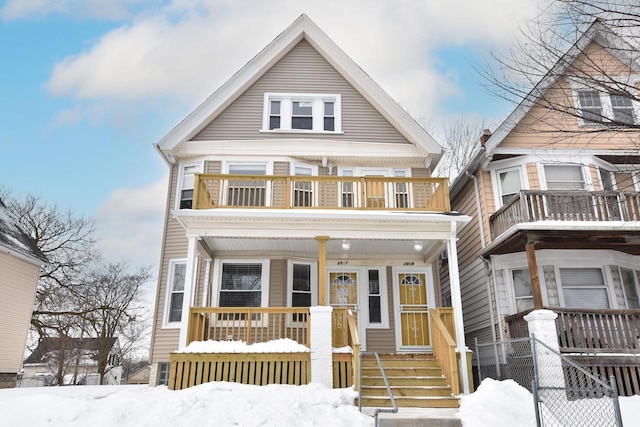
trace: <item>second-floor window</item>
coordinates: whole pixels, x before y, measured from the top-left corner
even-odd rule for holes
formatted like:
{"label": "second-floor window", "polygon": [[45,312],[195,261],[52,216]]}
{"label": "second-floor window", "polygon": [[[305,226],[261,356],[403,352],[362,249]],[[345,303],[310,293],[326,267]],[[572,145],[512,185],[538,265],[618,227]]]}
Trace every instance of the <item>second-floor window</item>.
{"label": "second-floor window", "polygon": [[229,179],[227,194],[228,200],[228,204],[232,206],[265,206],[266,194],[266,181],[261,179],[256,178],[256,176],[266,175],[267,167],[265,164],[230,164],[228,168],[229,175],[247,175],[247,179]]}
{"label": "second-floor window", "polygon": [[336,94],[291,93],[264,93],[264,113],[262,131],[299,132],[312,132],[316,133],[333,132],[341,132],[341,96]]}
{"label": "second-floor window", "polygon": [[578,165],[545,165],[544,170],[547,188],[549,190],[583,190],[586,188],[584,178],[582,172],[582,166]]}
{"label": "second-floor window", "polygon": [[196,165],[186,165],[182,167],[180,180],[179,203],[179,209],[191,209],[192,207],[194,188],[194,174],[200,172],[200,167]]}
{"label": "second-floor window", "polygon": [[503,205],[509,201],[512,197],[520,191],[522,187],[521,184],[520,170],[518,169],[505,170],[507,171],[498,172],[499,184],[499,189],[500,193],[501,201]]}

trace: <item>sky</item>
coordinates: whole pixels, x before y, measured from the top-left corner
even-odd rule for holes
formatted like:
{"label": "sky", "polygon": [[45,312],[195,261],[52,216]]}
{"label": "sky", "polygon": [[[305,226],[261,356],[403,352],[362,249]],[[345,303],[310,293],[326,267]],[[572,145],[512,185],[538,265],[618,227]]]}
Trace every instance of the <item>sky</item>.
{"label": "sky", "polygon": [[490,51],[500,51],[516,36],[520,24],[534,17],[542,0],[332,0],[316,1],[294,0],[6,0],[0,4],[0,47],[5,61],[0,76],[0,185],[19,197],[30,193],[94,219],[105,259],[115,262],[125,261],[133,266],[158,264],[164,212],[168,169],[152,146],[289,25],[304,12],[413,117],[428,123],[435,136],[446,121],[461,118],[497,123],[513,107],[487,93],[476,71]]}
{"label": "sky", "polygon": [[[114,427],[156,427],[195,426],[204,424],[222,427],[236,426],[251,427],[281,427],[285,426],[308,427],[374,427],[373,417],[360,413],[352,403],[356,393],[351,389],[330,389],[318,384],[299,386],[278,385],[256,386],[216,381],[180,391],[169,391],[166,387],[132,386],[80,386],[0,389],[0,411],[6,424],[16,427],[72,426]],[[462,397],[459,415],[463,427],[486,427],[507,426],[532,427],[536,426],[532,395],[512,380],[500,381],[485,379],[475,393]],[[632,426],[640,416],[640,396],[619,398],[624,426]],[[586,399],[572,403],[589,404]],[[398,415],[402,416],[406,409],[400,408]],[[379,418],[395,416],[382,413]],[[588,418],[583,425],[590,425]]]}

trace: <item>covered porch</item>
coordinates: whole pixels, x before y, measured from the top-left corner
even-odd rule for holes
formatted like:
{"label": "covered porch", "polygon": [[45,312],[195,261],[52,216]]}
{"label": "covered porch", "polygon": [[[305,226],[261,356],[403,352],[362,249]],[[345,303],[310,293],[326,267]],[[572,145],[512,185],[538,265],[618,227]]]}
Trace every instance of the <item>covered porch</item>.
{"label": "covered porch", "polygon": [[[357,386],[358,352],[362,349],[379,352],[432,353],[438,357],[457,394],[468,389],[466,362],[461,365],[458,355],[468,353],[464,343],[458,280],[456,238],[457,229],[469,220],[467,216],[418,212],[381,212],[250,210],[211,209],[176,212],[176,217],[186,230],[189,241],[185,275],[183,317],[178,352],[171,354],[170,387],[182,388],[202,382],[222,379],[261,384],[275,382],[302,384],[321,378],[313,366],[315,351],[329,352],[331,383],[334,387]],[[194,341],[242,341],[249,344],[277,341],[287,339],[307,347],[309,351],[293,352],[226,354],[181,352]],[[250,300],[252,306],[231,306],[227,287],[225,266],[241,263],[262,265],[261,280],[254,280],[254,288],[233,289],[239,293],[260,290],[260,296]],[[441,308],[436,297],[432,263],[446,247],[449,254],[450,275],[454,278],[452,309]],[[314,338],[313,327],[328,334],[326,346]],[[331,311],[328,317],[313,313],[313,309],[325,307]],[[297,276],[296,265],[306,266],[306,276]]]}

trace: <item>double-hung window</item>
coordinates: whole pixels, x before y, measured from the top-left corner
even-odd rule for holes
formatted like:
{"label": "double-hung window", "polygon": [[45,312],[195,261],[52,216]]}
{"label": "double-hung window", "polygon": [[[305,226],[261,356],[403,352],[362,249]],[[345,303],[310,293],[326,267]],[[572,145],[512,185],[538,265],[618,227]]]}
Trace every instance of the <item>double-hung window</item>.
{"label": "double-hung window", "polygon": [[564,305],[569,308],[581,308],[604,309],[610,308],[609,296],[602,272],[601,268],[559,268],[560,273],[561,283],[564,299]]}
{"label": "double-hung window", "polygon": [[266,180],[257,177],[266,174],[266,164],[229,164],[228,171],[230,175],[247,175],[247,178],[237,178],[229,179],[227,194],[228,200],[228,205],[233,206],[249,207],[258,206],[265,206],[266,194]]}
{"label": "double-hung window", "polygon": [[294,93],[264,93],[264,107],[262,131],[330,133],[341,132],[341,94]]}
{"label": "double-hung window", "polygon": [[195,177],[194,174],[200,172],[200,167],[196,165],[184,165],[181,170],[180,182],[179,203],[179,209],[191,209],[192,207],[194,188]]}
{"label": "double-hung window", "polygon": [[182,261],[171,261],[169,267],[169,273],[167,287],[167,297],[166,322],[167,324],[180,322],[181,320],[184,298],[185,277],[186,271],[186,262]]}
{"label": "double-hung window", "polygon": [[577,90],[576,94],[579,122],[584,125],[601,124],[607,123],[616,125],[637,124],[634,102],[630,95],[623,93],[609,93],[590,88],[586,88]]}
{"label": "double-hung window", "polygon": [[[309,307],[318,303],[315,293],[317,288],[317,267],[315,263],[289,261],[288,271],[290,295],[289,304],[292,307]],[[292,321],[297,322],[305,321],[307,317],[303,314],[294,314]]]}
{"label": "double-hung window", "polygon": [[311,179],[299,178],[297,177],[311,176],[313,175],[314,169],[310,166],[294,165],[294,173],[296,177],[294,181],[293,192],[293,205],[297,207],[310,207],[314,205],[314,200],[313,191],[314,181]]}
{"label": "double-hung window", "polygon": [[633,270],[628,269],[619,267],[620,275],[624,290],[627,307],[629,309],[636,309],[640,308],[640,305],[637,290],[636,275]]}
{"label": "double-hung window", "polygon": [[534,303],[533,301],[531,280],[528,267],[524,269],[515,269],[511,271],[513,280],[515,301],[517,312],[522,312],[534,308]]}
{"label": "double-hung window", "polygon": [[519,192],[522,188],[520,173],[520,169],[516,168],[500,172],[497,173],[499,182],[499,189],[501,201],[502,205],[506,204],[509,200]]}
{"label": "double-hung window", "polygon": [[263,292],[262,279],[262,263],[245,263],[223,262],[222,267],[221,280],[219,296],[219,307],[260,307],[262,303]]}

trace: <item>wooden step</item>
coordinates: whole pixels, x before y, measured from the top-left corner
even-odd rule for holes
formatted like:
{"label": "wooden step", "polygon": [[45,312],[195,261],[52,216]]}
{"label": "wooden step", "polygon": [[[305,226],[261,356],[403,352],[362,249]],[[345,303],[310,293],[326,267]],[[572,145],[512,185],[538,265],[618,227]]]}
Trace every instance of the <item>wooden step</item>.
{"label": "wooden step", "polygon": [[[447,385],[442,386],[414,386],[392,387],[391,388],[394,397],[407,396],[436,396],[451,397],[451,388]],[[363,396],[384,396],[388,397],[388,392],[386,386],[383,385],[379,386],[371,386],[367,385],[362,387],[362,392]]]}
{"label": "wooden step", "polygon": [[[435,408],[458,407],[460,402],[451,393],[451,388],[443,374],[439,361],[431,354],[386,354],[380,355],[381,363],[396,402],[399,407],[417,407],[422,408],[431,407]],[[362,405],[374,407],[388,407],[392,406],[384,380],[374,356],[365,356],[362,361]]]}
{"label": "wooden step", "polygon": [[[459,402],[457,398],[451,397],[420,397],[416,396],[412,397],[398,397],[394,396],[397,407],[439,408],[455,408],[459,407]],[[367,407],[392,407],[391,400],[387,397],[371,397],[367,396],[362,398],[362,406]]]}

